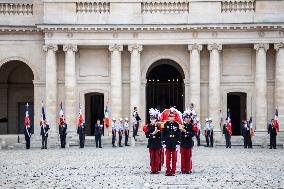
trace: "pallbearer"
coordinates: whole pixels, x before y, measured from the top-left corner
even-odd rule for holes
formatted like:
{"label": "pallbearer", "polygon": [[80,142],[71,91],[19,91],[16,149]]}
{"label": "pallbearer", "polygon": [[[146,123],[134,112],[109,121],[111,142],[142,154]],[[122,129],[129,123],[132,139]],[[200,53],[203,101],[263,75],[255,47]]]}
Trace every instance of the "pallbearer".
{"label": "pallbearer", "polygon": [[125,118],[124,122],[124,126],[125,140],[125,146],[130,146],[128,145],[129,131],[129,125],[128,118]]}
{"label": "pallbearer", "polygon": [[30,125],[29,112],[29,105],[27,102],[26,109],[25,123],[24,136],[25,134],[26,145],[26,149],[30,149],[30,140],[32,133],[32,129]]}
{"label": "pallbearer", "polygon": [[170,112],[168,115],[168,117],[169,121],[166,121],[162,130],[162,133],[163,147],[166,148],[166,176],[175,176],[177,157],[177,151],[179,150],[180,140],[180,126],[178,122],[174,121],[174,112],[170,111]]}
{"label": "pallbearer", "polygon": [[189,111],[185,111],[183,114],[183,125],[181,129],[181,141],[180,145],[181,163],[181,170],[182,174],[190,174],[192,169],[192,159],[191,161],[192,155],[192,151],[193,143],[192,136],[193,138],[196,134],[198,130],[197,126],[194,124],[192,119]]}
{"label": "pallbearer", "polygon": [[159,115],[159,111],[156,109],[151,108],[149,111],[150,117],[150,124],[146,125],[143,128],[144,133],[145,131],[146,138],[148,138],[148,143],[147,147],[149,148],[150,158],[151,174],[155,174],[159,173],[161,164],[160,162],[161,158],[160,154],[161,150],[161,133],[160,128],[157,123],[158,115]]}
{"label": "pallbearer", "polygon": [[79,104],[79,114],[78,123],[78,127],[77,132],[79,136],[80,146],[80,148],[84,148],[85,136],[85,124],[84,122],[82,113],[81,108],[81,104]]}
{"label": "pallbearer", "polygon": [[67,125],[65,122],[65,119],[64,114],[62,102],[61,101],[60,108],[60,117],[59,132],[61,144],[61,148],[65,148],[66,144],[67,127]]}

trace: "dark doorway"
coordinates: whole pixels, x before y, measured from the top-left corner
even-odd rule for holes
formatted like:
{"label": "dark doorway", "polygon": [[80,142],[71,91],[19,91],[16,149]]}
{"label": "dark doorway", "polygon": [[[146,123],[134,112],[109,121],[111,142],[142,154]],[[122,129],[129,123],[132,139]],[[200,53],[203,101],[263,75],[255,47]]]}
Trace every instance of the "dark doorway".
{"label": "dark doorway", "polygon": [[232,135],[241,135],[241,121],[245,119],[246,119],[246,105],[247,95],[246,93],[236,92],[232,92],[227,94],[227,109],[230,109],[231,114],[232,130]]}
{"label": "dark doorway", "polygon": [[147,74],[146,95],[146,122],[149,122],[149,118],[148,111],[151,108],[156,108],[162,111],[167,108],[174,107],[181,111],[185,110],[184,109],[184,85],[183,81],[184,77],[182,69],[177,63],[171,60],[166,59],[162,59],[152,64]]}
{"label": "dark doorway", "polygon": [[96,122],[97,119],[100,119],[102,124],[102,122],[104,117],[104,94],[98,93],[89,93],[85,95],[85,111],[86,127],[87,131],[86,134],[89,135],[93,136],[94,134],[94,126]]}
{"label": "dark doorway", "polygon": [[[17,134],[23,134],[25,128],[24,119],[25,121],[26,110],[26,106],[27,102],[22,102],[18,103],[18,111],[19,109],[18,116],[18,123]],[[32,133],[34,133],[34,124],[33,126],[34,120],[34,106],[32,102],[28,102],[29,106],[29,112],[30,124],[32,129]]]}

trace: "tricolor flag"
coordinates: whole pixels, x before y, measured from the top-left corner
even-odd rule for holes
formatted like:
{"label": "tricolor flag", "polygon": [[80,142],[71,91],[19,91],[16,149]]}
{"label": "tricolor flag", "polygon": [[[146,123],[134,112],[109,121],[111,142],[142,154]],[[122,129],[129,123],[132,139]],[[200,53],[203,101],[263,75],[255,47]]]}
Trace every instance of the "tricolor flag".
{"label": "tricolor flag", "polygon": [[61,101],[60,106],[60,124],[62,124],[62,126],[65,122],[65,118],[63,109],[63,105]]}
{"label": "tricolor flag", "polygon": [[230,110],[228,110],[227,124],[227,128],[230,135],[232,135],[232,127],[230,115]]}
{"label": "tricolor flag", "polygon": [[276,107],[274,122],[273,120],[274,126],[276,129],[278,133],[279,131],[280,125],[278,119],[278,110]]}
{"label": "tricolor flag", "polygon": [[106,128],[108,128],[110,124],[108,112],[108,109],[106,105],[104,113],[104,124]]}
{"label": "tricolor flag", "polygon": [[78,127],[80,127],[83,123],[83,117],[82,112],[81,105],[79,102],[79,110],[78,123]]}
{"label": "tricolor flag", "polygon": [[30,126],[30,122],[29,113],[29,105],[27,102],[26,109],[25,122],[25,126],[28,127]]}
{"label": "tricolor flag", "polygon": [[250,136],[252,139],[253,133],[253,129],[252,118],[251,116],[248,124],[248,126],[250,130]]}
{"label": "tricolor flag", "polygon": [[42,101],[41,115],[40,126],[42,127],[44,123],[44,122],[46,119],[44,108],[43,103]]}

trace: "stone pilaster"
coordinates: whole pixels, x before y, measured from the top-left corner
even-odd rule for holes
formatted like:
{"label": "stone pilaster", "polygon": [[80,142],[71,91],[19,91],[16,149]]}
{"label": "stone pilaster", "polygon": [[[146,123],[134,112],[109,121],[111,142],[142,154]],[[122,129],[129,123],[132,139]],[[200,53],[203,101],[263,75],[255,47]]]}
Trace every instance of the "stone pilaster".
{"label": "stone pilaster", "polygon": [[266,130],[267,128],[267,91],[266,60],[266,52],[269,48],[269,44],[256,44],[255,43],[254,48],[256,51],[256,58],[255,79],[255,115],[256,115],[255,119],[256,129],[259,131]]}
{"label": "stone pilaster", "polygon": [[45,106],[46,112],[46,116],[48,124],[49,122],[50,128],[50,134],[54,134],[54,136],[57,132],[56,122],[57,114],[56,115],[57,106],[56,108],[57,102],[57,70],[56,51],[58,50],[58,46],[53,44],[48,44],[43,46],[43,49],[46,53],[46,83],[45,92],[46,98],[45,103],[46,101],[46,108]]}
{"label": "stone pilaster", "polygon": [[190,75],[189,73],[190,79],[190,91],[189,89],[190,96],[189,94],[190,100],[193,104],[194,103],[196,110],[197,115],[200,116],[200,52],[202,49],[202,45],[196,44],[192,44],[194,45],[188,45],[188,49],[190,52]]}
{"label": "stone pilaster", "polygon": [[139,111],[141,107],[140,101],[140,97],[141,91],[140,92],[141,84],[141,78],[140,59],[140,54],[143,49],[142,45],[136,45],[129,45],[128,48],[131,54],[130,73],[130,114],[132,114],[133,108],[136,107],[138,107]]}
{"label": "stone pilaster", "polygon": [[116,119],[119,119],[122,115],[122,74],[121,55],[121,51],[123,51],[123,47],[124,46],[115,44],[109,46],[109,50],[111,54],[111,95],[110,93],[111,99],[110,98],[111,103],[111,107],[110,108],[112,117],[116,117]]}
{"label": "stone pilaster", "polygon": [[68,133],[71,133],[71,135],[75,135],[76,131],[76,122],[77,114],[76,109],[77,105],[76,100],[76,71],[75,54],[77,51],[77,46],[72,44],[68,44],[63,46],[63,50],[65,53],[65,116],[66,122],[68,125]]}
{"label": "stone pilaster", "polygon": [[284,43],[277,43],[279,44],[275,44],[274,47],[276,51],[276,56],[275,75],[275,106],[278,107],[279,115],[279,122],[283,124],[282,125],[284,124]]}
{"label": "stone pilaster", "polygon": [[220,56],[220,52],[222,49],[222,45],[218,44],[210,44],[208,45],[208,49],[210,52],[209,75],[209,117],[211,117],[216,131],[220,131],[220,117],[219,112],[221,107],[220,102]]}

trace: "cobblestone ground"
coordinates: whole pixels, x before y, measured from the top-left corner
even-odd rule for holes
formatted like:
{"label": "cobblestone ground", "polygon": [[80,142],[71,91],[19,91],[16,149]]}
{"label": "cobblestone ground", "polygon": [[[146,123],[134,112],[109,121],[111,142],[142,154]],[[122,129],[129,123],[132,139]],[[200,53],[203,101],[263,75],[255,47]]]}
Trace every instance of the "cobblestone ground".
{"label": "cobblestone ground", "polygon": [[208,148],[202,147],[195,147],[193,151],[193,173],[190,175],[184,175],[180,174],[180,155],[178,158],[178,171],[175,177],[168,177],[164,176],[165,170],[164,166],[162,172],[158,175],[153,175],[149,174],[149,160],[148,151],[145,146],[114,148],[108,147],[97,149],[92,147],[81,149],[75,147],[68,149],[50,149],[44,150],[36,149],[26,150],[22,149],[4,150],[0,150],[0,188],[279,188],[284,187],[284,149],[271,150],[256,147],[253,149],[244,149],[241,147],[234,147],[230,150],[223,147]]}

